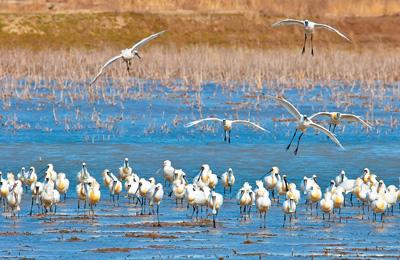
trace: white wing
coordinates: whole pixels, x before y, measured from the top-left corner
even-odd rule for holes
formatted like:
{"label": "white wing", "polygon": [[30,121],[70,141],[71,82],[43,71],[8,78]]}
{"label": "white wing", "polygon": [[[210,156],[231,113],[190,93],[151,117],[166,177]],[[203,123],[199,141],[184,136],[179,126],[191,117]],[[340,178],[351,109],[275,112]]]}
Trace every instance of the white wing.
{"label": "white wing", "polygon": [[343,38],[350,42],[352,41],[342,33],[336,29],[328,25],[324,24],[315,23],[315,28],[323,28],[331,31],[336,33]]}
{"label": "white wing", "polygon": [[344,149],[344,148],[339,141],[332,132],[331,132],[327,129],[320,125],[313,122],[310,122],[309,125],[310,126],[322,132],[326,135],[341,148]]}
{"label": "white wing", "polygon": [[89,86],[93,85],[98,78],[103,72],[104,69],[112,63],[118,59],[122,57],[122,55],[117,55],[119,56],[116,56],[111,59],[105,63],[102,67],[99,72],[90,83]]}
{"label": "white wing", "polygon": [[162,31],[157,33],[156,33],[145,38],[133,45],[131,49],[129,50],[133,51],[138,49],[144,45],[148,42],[158,37],[164,33],[166,31]]}
{"label": "white wing", "polygon": [[341,114],[340,118],[345,120],[355,122],[359,122],[363,124],[365,126],[369,128],[372,128],[372,126],[366,122],[367,121],[362,120],[360,116],[358,116],[351,114]]}
{"label": "white wing", "polygon": [[266,95],[266,96],[274,99],[288,111],[295,119],[300,120],[302,116],[298,110],[288,101],[282,97],[275,97]]}
{"label": "white wing", "polygon": [[206,119],[202,119],[194,121],[193,121],[184,125],[184,127],[188,128],[189,127],[193,126],[200,123],[204,121],[217,121],[221,122],[224,120],[217,118],[204,118]]}
{"label": "white wing", "polygon": [[270,133],[271,132],[258,125],[252,122],[245,120],[233,120],[232,123],[236,123],[249,124],[263,131]]}
{"label": "white wing", "polygon": [[275,27],[283,25],[299,25],[304,26],[304,21],[293,19],[284,19],[286,20],[282,20],[277,22],[273,24],[272,23],[272,27]]}
{"label": "white wing", "polygon": [[311,120],[316,117],[321,116],[331,117],[331,113],[329,112],[320,112],[316,113],[312,115],[309,117],[307,118]]}

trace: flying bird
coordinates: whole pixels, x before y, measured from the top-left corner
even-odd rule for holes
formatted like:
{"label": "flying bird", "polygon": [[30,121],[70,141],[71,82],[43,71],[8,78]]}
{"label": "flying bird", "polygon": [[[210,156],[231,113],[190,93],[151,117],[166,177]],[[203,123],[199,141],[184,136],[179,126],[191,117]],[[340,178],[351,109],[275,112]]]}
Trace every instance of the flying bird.
{"label": "flying bird", "polygon": [[289,144],[286,149],[287,150],[289,149],[299,129],[302,132],[299,137],[298,140],[296,149],[294,150],[294,154],[297,155],[298,150],[301,139],[303,135],[306,131],[310,127],[322,132],[326,135],[335,143],[341,148],[344,149],[340,142],[339,141],[335,136],[334,134],[324,127],[318,124],[313,122],[310,118],[305,115],[301,114],[296,107],[288,101],[282,97],[279,97],[267,96],[275,100],[281,105],[295,118],[297,122],[297,126],[294,134]]}
{"label": "flying bird", "polygon": [[128,72],[130,70],[131,60],[136,56],[140,59],[142,58],[141,57],[138,52],[139,49],[150,41],[158,37],[164,33],[166,31],[162,31],[157,33],[156,33],[147,37],[136,43],[130,48],[122,50],[120,54],[114,57],[109,60],[103,65],[98,73],[93,79],[90,83],[90,86],[93,85],[100,76],[104,71],[104,69],[120,58],[126,63]]}
{"label": "flying bird", "polygon": [[269,132],[269,131],[258,125],[252,122],[245,120],[233,120],[214,118],[204,118],[206,119],[202,119],[191,122],[184,125],[187,128],[198,124],[205,121],[217,121],[222,123],[222,126],[224,130],[224,142],[228,141],[230,144],[230,139],[231,135],[232,125],[236,123],[243,124],[245,124],[253,126],[265,132]]}
{"label": "flying bird", "polygon": [[302,55],[303,53],[304,55],[307,38],[307,36],[311,36],[311,54],[314,55],[313,46],[313,36],[315,29],[325,29],[336,33],[341,37],[350,42],[351,40],[346,36],[342,33],[336,29],[328,25],[324,24],[317,23],[307,20],[285,19],[272,24],[272,27],[275,27],[283,25],[296,25],[303,26],[305,35],[304,43],[302,51]]}
{"label": "flying bird", "polygon": [[330,131],[333,124],[333,128],[332,133],[334,133],[335,129],[341,122],[341,121],[358,122],[362,123],[365,127],[369,128],[373,127],[365,121],[360,118],[362,117],[352,114],[348,114],[337,112],[319,112],[310,116],[309,119],[313,119],[317,117],[322,116],[328,117],[330,118],[329,125],[329,131]]}

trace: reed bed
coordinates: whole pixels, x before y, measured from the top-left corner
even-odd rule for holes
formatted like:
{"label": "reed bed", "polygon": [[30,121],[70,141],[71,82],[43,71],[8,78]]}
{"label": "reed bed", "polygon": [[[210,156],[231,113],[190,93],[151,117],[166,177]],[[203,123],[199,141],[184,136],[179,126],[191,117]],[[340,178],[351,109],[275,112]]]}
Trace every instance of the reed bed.
{"label": "reed bed", "polygon": [[[249,86],[258,89],[265,87],[273,89],[281,89],[297,87],[304,88],[311,88],[315,86],[324,86],[328,87],[343,86],[384,87],[388,85],[396,85],[400,77],[400,55],[398,49],[388,50],[368,50],[360,52],[354,52],[345,50],[323,49],[317,49],[314,57],[307,53],[302,56],[299,49],[279,49],[269,50],[240,47],[227,48],[223,47],[193,46],[178,48],[162,46],[149,48],[142,53],[144,59],[133,61],[130,73],[126,69],[126,65],[121,61],[116,62],[106,69],[104,74],[97,81],[96,86],[105,86],[111,83],[113,88],[126,88],[136,84],[140,81],[156,81],[166,86],[182,86],[197,87],[210,82],[232,89],[242,86]],[[14,90],[23,79],[24,84],[29,84],[42,82],[44,88],[61,88],[76,84],[83,87],[96,74],[105,61],[120,52],[112,48],[99,51],[71,50],[33,51],[24,49],[0,50],[0,76],[2,87],[2,98],[16,94]],[[29,93],[20,92],[19,95],[29,95]]]}
{"label": "reed bed", "polygon": [[[326,105],[332,103],[342,111],[353,111],[354,107],[361,108],[363,117],[375,126],[389,126],[390,129],[375,128],[378,135],[382,131],[389,133],[398,128],[399,120],[392,113],[400,111],[399,103],[400,91],[399,77],[400,69],[398,50],[367,50],[362,52],[328,49],[316,49],[316,54],[313,58],[308,52],[302,57],[299,49],[279,49],[269,50],[240,47],[226,48],[201,45],[181,48],[161,46],[144,49],[142,53],[143,60],[136,59],[132,64],[131,71],[127,72],[125,64],[121,61],[113,63],[91,88],[88,83],[105,61],[120,51],[111,47],[102,51],[69,50],[33,51],[25,49],[0,50],[0,92],[1,110],[6,113],[0,119],[5,129],[13,132],[29,129],[40,129],[48,133],[56,129],[62,129],[67,132],[82,131],[91,127],[100,130],[97,139],[107,140],[123,134],[124,129],[117,126],[120,122],[129,123],[147,121],[142,130],[144,135],[152,135],[156,133],[168,134],[176,127],[194,118],[206,116],[207,110],[204,106],[204,98],[216,96],[219,88],[225,91],[226,99],[222,99],[235,118],[239,118],[239,112],[251,111],[256,115],[270,103],[263,100],[261,93],[284,94],[287,89],[300,88],[298,100],[301,103]],[[152,108],[150,103],[147,114],[130,116],[122,112],[130,100],[159,99],[160,90],[154,89],[160,85],[172,91],[161,98],[186,105],[192,112],[191,116],[174,114],[158,120],[152,117]],[[28,101],[29,112],[48,111],[43,114],[51,114],[42,122],[26,122],[16,105],[20,102]],[[218,84],[218,88],[213,88],[214,93],[204,95],[203,91],[209,83]],[[231,102],[229,96],[234,92],[241,93],[243,99],[239,102]],[[117,108],[108,114],[101,113],[103,103]],[[271,119],[276,123],[289,123],[288,118],[278,116]],[[214,132],[215,128],[206,126],[202,130]],[[85,141],[94,142],[93,136],[86,136]],[[324,91],[318,91],[311,93],[318,86],[323,87]],[[249,120],[258,121],[259,117],[251,118],[249,113]]]}

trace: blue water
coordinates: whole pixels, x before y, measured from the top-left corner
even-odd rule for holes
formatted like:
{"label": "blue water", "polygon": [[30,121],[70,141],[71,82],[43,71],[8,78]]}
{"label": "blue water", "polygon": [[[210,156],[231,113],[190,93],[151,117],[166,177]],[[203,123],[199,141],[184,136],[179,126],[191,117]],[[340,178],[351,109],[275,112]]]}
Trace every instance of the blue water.
{"label": "blue water", "polygon": [[[398,120],[398,113],[384,111],[386,106],[398,107],[397,87],[388,86],[380,97],[372,100],[370,91],[364,91],[362,86],[329,88],[317,87],[310,89],[285,89],[284,96],[298,106],[301,113],[310,114],[323,110],[336,110],[356,113],[373,122],[384,121],[367,133],[360,125],[350,124],[336,132],[346,150],[342,151],[324,136],[309,131],[302,140],[298,156],[284,150],[294,130],[294,123],[273,122],[274,118],[290,118],[284,109],[267,100],[256,101],[260,93],[274,94],[279,91],[267,88],[258,91],[246,86],[231,90],[212,84],[202,86],[201,91],[181,86],[167,87],[152,82],[126,89],[111,87],[105,89],[107,100],[101,98],[93,103],[88,102],[85,87],[72,83],[64,83],[63,91],[57,82],[34,83],[21,81],[19,89],[30,88],[32,100],[13,99],[1,103],[0,170],[18,172],[21,166],[41,169],[48,163],[54,163],[56,171],[66,173],[71,182],[67,202],[60,205],[57,215],[29,217],[30,194],[24,194],[20,219],[9,219],[6,212],[0,219],[1,257],[33,257],[92,258],[96,257],[131,258],[158,258],[175,257],[179,258],[254,257],[271,257],[295,256],[308,258],[312,256],[361,258],[400,255],[399,214],[397,207],[393,216],[387,216],[384,223],[372,223],[368,212],[363,217],[358,206],[343,208],[343,223],[322,220],[321,215],[312,217],[303,204],[299,205],[298,219],[282,229],[283,217],[280,207],[274,206],[267,216],[267,229],[259,229],[260,221],[254,212],[250,220],[240,220],[239,208],[233,199],[226,199],[217,220],[219,225],[215,231],[210,223],[191,221],[185,208],[177,208],[173,199],[166,197],[160,207],[162,227],[154,227],[155,216],[141,216],[139,208],[129,204],[122,196],[119,206],[113,206],[108,197],[108,190],[102,186],[102,200],[96,209],[96,216],[91,219],[76,211],[75,177],[83,161],[87,163],[90,173],[101,182],[101,173],[106,167],[116,173],[125,157],[129,158],[132,166],[139,176],[148,178],[153,176],[162,183],[162,176],[155,173],[165,159],[170,159],[176,168],[182,168],[191,178],[197,173],[201,164],[208,163],[216,174],[220,174],[231,166],[236,176],[235,192],[247,180],[255,187],[255,182],[273,166],[279,166],[282,173],[287,175],[290,182],[300,183],[304,175],[318,174],[321,187],[326,187],[342,168],[350,178],[361,176],[363,168],[368,167],[387,183],[398,185],[400,147],[397,126],[391,127],[388,120]],[[224,144],[221,126],[212,123],[188,129],[184,128],[183,124],[200,117],[200,110],[203,117],[213,116],[231,118],[250,119],[270,130],[272,134],[262,133],[244,126],[236,126],[232,132],[232,144]],[[130,248],[129,252],[98,253],[96,248]],[[154,233],[174,237],[152,239],[139,236]],[[82,93],[82,97],[71,102],[69,95]],[[333,101],[333,95],[340,95],[341,105]],[[125,237],[128,232],[136,232],[137,237]],[[99,117],[102,127],[96,126],[95,117]],[[77,237],[80,241],[65,242],[72,237]],[[54,120],[53,108],[58,120]],[[54,95],[50,102],[48,94]],[[113,105],[109,100],[114,95]],[[223,192],[219,185],[216,191]],[[198,106],[198,95],[202,97]],[[373,103],[373,108],[366,106]]]}

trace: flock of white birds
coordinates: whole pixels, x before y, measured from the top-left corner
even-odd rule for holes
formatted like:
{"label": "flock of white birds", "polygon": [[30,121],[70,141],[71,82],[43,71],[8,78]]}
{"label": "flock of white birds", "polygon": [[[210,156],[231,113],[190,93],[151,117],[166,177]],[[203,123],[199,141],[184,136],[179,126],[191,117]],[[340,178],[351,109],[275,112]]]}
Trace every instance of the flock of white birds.
{"label": "flock of white birds", "polygon": [[[275,200],[278,206],[283,198],[281,206],[283,213],[285,226],[287,215],[292,221],[292,216],[296,217],[297,208],[303,195],[305,199],[305,204],[311,211],[320,209],[324,219],[326,214],[330,218],[338,214],[341,221],[341,210],[346,204],[346,195],[353,207],[353,196],[361,203],[364,216],[366,205],[373,213],[373,220],[376,221],[376,215],[381,213],[381,222],[386,212],[393,212],[393,208],[400,199],[400,189],[394,185],[386,186],[383,180],[366,168],[361,176],[355,179],[349,179],[343,170],[332,180],[325,191],[320,187],[316,174],[310,177],[304,176],[299,190],[295,183],[289,182],[286,175],[281,176],[279,167],[274,166],[256,182],[255,190],[247,181],[238,189],[236,200],[240,208],[240,215],[242,219],[250,218],[251,210],[254,205],[257,213],[262,220],[261,227],[266,227],[266,215]],[[184,171],[173,167],[171,161],[166,160],[156,174],[162,173],[164,180],[164,185],[156,182],[154,177],[147,179],[139,177],[130,166],[126,157],[123,164],[119,169],[119,175],[115,176],[110,170],[104,169],[101,182],[108,188],[110,198],[115,206],[119,205],[120,195],[128,199],[130,205],[141,208],[140,214],[155,214],[160,226],[159,207],[167,192],[169,197],[174,197],[177,207],[185,204],[193,209],[191,217],[199,218],[199,209],[205,208],[206,218],[210,209],[213,217],[213,227],[216,227],[216,218],[223,205],[226,189],[232,197],[232,189],[236,182],[234,171],[230,168],[220,176],[214,174],[208,164],[202,164],[200,170],[190,183]],[[37,214],[46,214],[57,211],[57,207],[66,197],[70,183],[65,174],[56,172],[52,164],[48,164],[40,178],[32,166],[27,172],[24,167],[16,176],[12,173],[7,173],[5,180],[0,172],[0,192],[4,211],[9,211],[12,217],[16,217],[21,209],[22,194],[30,189],[31,197],[30,216],[37,207]],[[101,200],[100,182],[90,174],[84,162],[82,168],[77,174],[76,193],[78,212],[89,216],[94,216],[94,208]],[[219,182],[223,185],[223,194],[215,191]]]}
{"label": "flock of white birds", "polygon": [[[371,208],[376,221],[376,214],[381,214],[381,221],[386,211],[393,211],[393,207],[400,198],[399,188],[393,185],[386,187],[385,183],[369,170],[365,169],[362,175],[356,179],[349,179],[343,171],[331,181],[329,186],[324,192],[320,186],[315,175],[311,177],[304,177],[299,191],[295,183],[290,183],[285,175],[280,175],[279,167],[272,167],[270,171],[257,182],[254,190],[247,181],[239,188],[236,197],[237,202],[240,206],[241,217],[245,219],[249,217],[253,206],[263,220],[264,228],[266,216],[274,200],[279,204],[280,196],[284,199],[281,206],[284,218],[284,226],[287,217],[295,216],[302,195],[311,212],[314,206],[322,211],[323,216],[340,213],[345,204],[345,196],[350,196],[351,204],[353,196],[366,207]],[[199,217],[199,209],[206,208],[206,213],[210,208],[213,218],[213,226],[216,227],[216,217],[223,204],[226,190],[231,194],[235,181],[233,170],[229,169],[220,176],[215,175],[208,164],[202,165],[198,174],[189,183],[183,170],[174,168],[169,160],[164,161],[163,166],[158,172],[163,172],[164,184],[157,183],[155,178],[140,178],[131,168],[126,157],[117,177],[108,168],[102,172],[102,183],[108,188],[110,197],[114,203],[118,205],[121,193],[133,204],[141,207],[141,214],[155,214],[159,225],[159,206],[165,196],[164,189],[168,188],[168,196],[174,196],[177,205],[186,203],[188,208],[193,208],[192,217]],[[70,182],[64,173],[57,173],[52,164],[48,164],[47,168],[37,174],[34,167],[30,167],[29,172],[23,168],[16,176],[12,173],[8,173],[5,179],[0,171],[0,192],[3,208],[15,217],[21,209],[21,201],[24,190],[31,193],[31,201],[30,216],[37,207],[37,213],[42,213],[56,212],[61,200],[65,200],[69,187]],[[336,126],[343,121],[359,122],[369,129],[369,124],[356,115],[337,112],[320,112],[310,116],[302,115],[297,108],[284,98],[264,95],[264,97],[274,100],[288,111],[294,118],[297,124],[294,134],[287,148],[289,149],[298,131],[300,132],[294,153],[297,154],[301,138],[309,127],[323,133],[341,148],[344,148],[334,133]],[[84,214],[94,215],[94,208],[101,200],[100,182],[89,172],[84,162],[77,176],[76,192],[78,212],[83,209]],[[128,49],[122,50],[120,54],[107,61],[90,83],[92,86],[107,67],[115,61],[121,59],[125,62],[129,71],[132,59],[136,57],[141,58],[138,51],[145,44],[163,34],[164,30],[145,38]],[[311,53],[314,54],[312,43],[314,30],[318,28],[326,29],[334,32],[343,38],[350,41],[346,36],[331,26],[312,22],[307,20],[303,21],[291,19],[287,19],[273,24],[273,27],[283,25],[300,25],[304,27],[305,39],[302,53],[304,53],[307,37],[311,36]],[[190,127],[203,122],[214,121],[221,123],[224,130],[224,140],[230,143],[232,126],[236,124],[245,124],[256,128],[262,131],[270,132],[264,128],[250,121],[222,119],[213,117],[198,120],[188,123],[184,127]],[[316,117],[328,117],[329,129],[313,121]],[[215,191],[219,181],[223,185],[224,195]]]}

